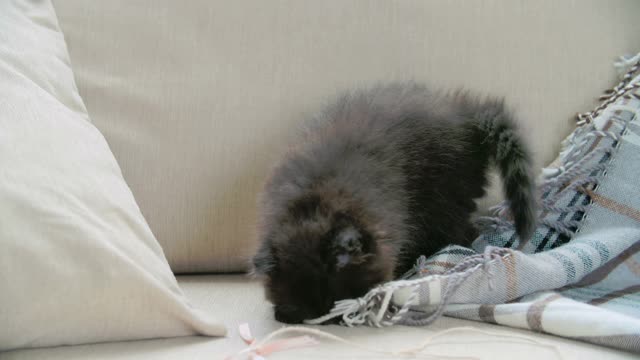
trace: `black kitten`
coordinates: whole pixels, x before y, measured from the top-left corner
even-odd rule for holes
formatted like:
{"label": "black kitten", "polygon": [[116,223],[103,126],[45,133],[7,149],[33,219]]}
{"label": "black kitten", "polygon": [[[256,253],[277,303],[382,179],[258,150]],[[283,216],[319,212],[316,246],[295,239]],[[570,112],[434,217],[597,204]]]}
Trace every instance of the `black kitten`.
{"label": "black kitten", "polygon": [[469,245],[478,234],[470,221],[470,215],[476,208],[474,199],[484,195],[488,168],[491,162],[496,164],[504,180],[504,190],[511,207],[518,235],[522,238],[530,237],[534,228],[533,180],[530,175],[531,161],[526,147],[517,133],[510,114],[500,100],[478,100],[464,93],[442,94],[415,84],[391,84],[344,95],[315,118],[298,143],[275,170],[264,191],[260,249],[253,259],[254,273],[264,275],[267,297],[275,306],[275,318],[281,322],[296,323],[326,314],[337,300],[361,296],[374,286],[406,272],[420,255],[429,256],[448,244]]}

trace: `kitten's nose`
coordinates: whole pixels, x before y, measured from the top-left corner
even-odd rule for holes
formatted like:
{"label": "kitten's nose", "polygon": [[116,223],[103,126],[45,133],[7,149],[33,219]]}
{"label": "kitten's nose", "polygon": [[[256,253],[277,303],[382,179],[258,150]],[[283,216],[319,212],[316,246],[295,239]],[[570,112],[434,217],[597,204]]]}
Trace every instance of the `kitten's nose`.
{"label": "kitten's nose", "polygon": [[302,323],[305,318],[304,314],[297,308],[292,306],[279,306],[274,309],[275,319],[280,322],[290,324],[298,324]]}

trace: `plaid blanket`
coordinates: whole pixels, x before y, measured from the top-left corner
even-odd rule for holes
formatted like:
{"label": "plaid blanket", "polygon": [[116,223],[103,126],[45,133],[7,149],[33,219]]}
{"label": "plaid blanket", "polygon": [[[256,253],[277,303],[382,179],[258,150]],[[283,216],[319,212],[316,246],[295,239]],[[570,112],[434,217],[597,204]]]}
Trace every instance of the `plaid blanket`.
{"label": "plaid blanket", "polygon": [[640,55],[622,60],[627,71],[621,82],[603,98],[604,102],[593,111],[579,116],[579,127],[563,142],[563,150],[557,160],[541,174],[539,184],[541,210],[538,227],[534,236],[526,242],[518,238],[509,219],[508,204],[495,207],[496,217],[479,218],[479,224],[485,229],[470,249],[457,246],[448,247],[428,259],[420,258],[414,270],[402,280],[394,281],[375,288],[362,298],[338,302],[328,317],[342,316],[343,324],[385,326],[394,324],[425,325],[442,315],[475,320],[538,331],[634,352],[640,352],[640,93]]}

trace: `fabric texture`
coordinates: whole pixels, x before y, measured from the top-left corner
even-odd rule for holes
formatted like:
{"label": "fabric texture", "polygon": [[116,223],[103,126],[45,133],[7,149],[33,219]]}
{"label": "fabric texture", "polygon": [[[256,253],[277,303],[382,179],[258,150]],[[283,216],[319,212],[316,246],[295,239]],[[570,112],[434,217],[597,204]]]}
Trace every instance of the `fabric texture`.
{"label": "fabric texture", "polygon": [[189,305],[178,286],[160,247],[142,215],[103,136],[91,123],[74,81],[65,43],[50,1],[9,0],[0,2],[0,312],[0,351],[19,348],[62,345],[200,334],[225,335],[225,327]]}
{"label": "fabric texture", "polygon": [[386,284],[373,290],[362,299],[341,301],[333,312],[349,325],[367,324],[382,326],[398,323],[409,325],[427,325],[441,314],[538,331],[634,352],[640,354],[640,188],[638,184],[640,171],[640,54],[634,57],[623,59],[619,65],[627,70],[621,83],[603,97],[603,103],[591,112],[580,115],[580,125],[564,142],[564,147],[557,161],[542,173],[539,187],[541,210],[538,227],[532,239],[524,241],[516,236],[506,203],[496,208],[497,216],[478,219],[486,229],[470,249],[457,246],[448,247],[428,259],[420,259],[413,274],[403,280]]}
{"label": "fabric texture", "polygon": [[[1,360],[81,360],[90,359],[113,360],[220,360],[246,347],[237,330],[239,324],[248,322],[255,337],[261,339],[273,331],[282,328],[283,324],[274,320],[272,307],[263,295],[263,285],[259,282],[250,280],[244,275],[198,275],[177,277],[179,284],[191,303],[206,312],[215,315],[228,326],[229,334],[224,338],[187,337],[73,346],[67,347],[28,349],[0,353]],[[442,317],[429,326],[421,327],[398,326],[381,329],[370,327],[349,328],[335,325],[314,327],[370,347],[381,348],[388,351],[415,346],[437,332],[456,327],[469,327],[498,333],[498,336],[489,336],[463,331],[454,333],[447,337],[433,340],[440,345],[428,349],[432,353],[442,354],[432,359],[447,359],[443,356],[457,356],[465,359],[492,360],[513,360],[516,353],[518,360],[600,360],[618,360],[637,359],[636,355],[631,353],[564,338],[526,331],[521,329],[503,327],[492,324],[447,317]],[[399,359],[395,357],[367,353],[360,350],[334,342],[321,339],[321,344],[315,347],[284,352],[267,357],[268,360],[295,360],[306,359],[315,360],[338,359],[342,360],[365,359]],[[512,344],[504,339],[503,334],[529,337],[545,344],[557,347],[563,357],[556,356],[552,350],[529,345]]]}
{"label": "fabric texture", "polygon": [[[178,273],[244,271],[257,244],[254,232],[258,192],[272,165],[281,157],[298,122],[321,108],[327,100],[343,90],[378,82],[411,79],[446,88],[462,87],[507,98],[532,145],[538,168],[556,157],[560,141],[570,133],[575,110],[589,108],[591,95],[608,86],[616,77],[608,65],[613,57],[640,48],[639,2],[635,0],[536,1],[490,0],[472,4],[465,0],[445,1],[317,1],[201,0],[184,2],[171,0],[105,1],[62,0],[54,2],[70,50],[78,85],[93,120],[108,141],[145,216],[163,248],[173,270]],[[500,191],[497,182],[489,203],[497,204]]]}

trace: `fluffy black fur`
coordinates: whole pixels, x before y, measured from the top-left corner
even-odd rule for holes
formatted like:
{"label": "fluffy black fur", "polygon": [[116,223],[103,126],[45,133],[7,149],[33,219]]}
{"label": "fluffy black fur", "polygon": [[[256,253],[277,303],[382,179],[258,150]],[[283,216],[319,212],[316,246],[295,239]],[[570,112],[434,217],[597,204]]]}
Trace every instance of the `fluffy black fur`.
{"label": "fluffy black fur", "polygon": [[448,244],[467,245],[478,235],[469,218],[476,208],[474,200],[485,193],[488,166],[494,161],[502,175],[506,197],[510,203],[518,234],[522,238],[530,237],[534,227],[533,181],[530,175],[531,161],[526,146],[518,135],[512,118],[501,100],[490,99],[480,100],[462,92],[448,94],[435,92],[421,85],[396,83],[345,94],[311,121],[301,138],[275,170],[264,190],[260,249],[253,259],[254,273],[264,275],[267,297],[274,303],[276,320],[295,323],[322,315],[328,311],[336,300],[361,296],[374,286],[406,271],[420,255],[431,255]]}

